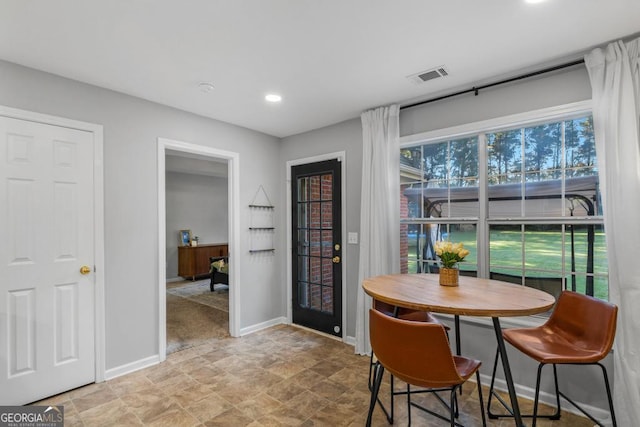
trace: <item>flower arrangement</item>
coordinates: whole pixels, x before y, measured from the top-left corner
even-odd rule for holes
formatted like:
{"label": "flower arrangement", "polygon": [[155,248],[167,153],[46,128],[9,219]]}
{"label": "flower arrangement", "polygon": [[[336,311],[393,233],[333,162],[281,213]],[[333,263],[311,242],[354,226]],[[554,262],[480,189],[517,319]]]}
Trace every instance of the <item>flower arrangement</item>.
{"label": "flower arrangement", "polygon": [[444,268],[454,268],[457,263],[463,261],[466,256],[470,253],[468,249],[464,249],[463,243],[453,243],[449,241],[437,241],[435,244],[435,254],[439,257]]}

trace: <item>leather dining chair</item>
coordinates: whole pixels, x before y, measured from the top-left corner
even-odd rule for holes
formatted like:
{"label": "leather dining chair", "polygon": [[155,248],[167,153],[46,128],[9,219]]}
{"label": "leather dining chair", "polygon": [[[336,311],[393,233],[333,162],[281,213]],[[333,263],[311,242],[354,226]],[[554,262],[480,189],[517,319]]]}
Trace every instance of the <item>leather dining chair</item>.
{"label": "leather dining chair", "polygon": [[[375,378],[372,390],[367,422],[367,426],[371,425],[372,416],[385,369],[401,380],[407,383],[407,402],[409,425],[411,421],[411,406],[417,407],[439,418],[449,421],[452,426],[456,424],[457,410],[456,390],[474,374],[476,374],[478,393],[483,427],[486,423],[479,372],[480,361],[452,354],[444,326],[438,323],[409,321],[389,316],[371,308],[369,312],[370,326],[370,341],[377,358],[374,371]],[[439,399],[448,409],[450,413],[449,419],[411,401],[411,394],[421,392],[441,392],[446,391],[450,392],[449,405],[440,397]],[[424,388],[415,392],[410,390],[411,385]],[[394,423],[392,418],[389,422]]]}
{"label": "leather dining chair", "polygon": [[[531,328],[518,328],[503,330],[503,338],[520,351],[538,362],[535,396],[533,414],[522,416],[533,417],[532,426],[536,426],[536,418],[560,419],[560,395],[595,423],[603,425],[560,390],[559,391],[556,365],[598,365],[602,370],[613,426],[617,426],[606,368],[600,362],[611,350],[615,338],[618,307],[613,304],[575,292],[563,290],[552,313],[543,325]],[[557,409],[553,415],[537,415],[541,373],[542,367],[547,364],[552,364],[553,368]],[[497,418],[511,415],[494,415],[490,410],[498,356],[496,354],[487,407],[489,418]],[[505,403],[496,395],[497,399],[506,407]]]}
{"label": "leather dining chair", "polygon": [[[374,299],[373,302],[373,309],[378,311],[386,315],[409,321],[422,322],[426,322],[442,324],[440,321],[429,312],[399,307]],[[406,394],[406,392],[396,392],[394,389],[394,378],[391,374],[390,383],[390,407],[389,411],[379,399],[377,400],[386,416],[389,421],[393,420],[394,406],[394,397],[399,394]],[[372,351],[370,356],[369,375],[369,381],[368,385],[370,392],[373,387],[373,369],[375,365],[374,358],[374,352]],[[443,324],[444,326],[448,336],[449,327]]]}

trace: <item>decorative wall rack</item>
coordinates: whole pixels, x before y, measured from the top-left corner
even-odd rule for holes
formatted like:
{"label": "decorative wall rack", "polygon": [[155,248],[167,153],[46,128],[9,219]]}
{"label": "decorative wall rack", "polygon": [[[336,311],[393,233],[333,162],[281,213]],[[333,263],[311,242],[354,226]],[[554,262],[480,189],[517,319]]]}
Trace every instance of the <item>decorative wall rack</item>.
{"label": "decorative wall rack", "polygon": [[275,232],[274,219],[274,213],[275,207],[271,202],[267,194],[262,185],[260,185],[254,197],[249,205],[251,215],[249,231],[250,235],[250,253],[255,253],[274,252],[274,236]]}

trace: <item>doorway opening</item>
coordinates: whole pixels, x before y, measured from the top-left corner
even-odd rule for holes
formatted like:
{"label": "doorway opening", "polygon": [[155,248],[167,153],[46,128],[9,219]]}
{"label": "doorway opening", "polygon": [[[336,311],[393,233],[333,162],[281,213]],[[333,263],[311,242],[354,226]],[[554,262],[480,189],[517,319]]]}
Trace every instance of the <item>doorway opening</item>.
{"label": "doorway opening", "polygon": [[[159,272],[159,360],[165,360],[167,352],[175,351],[178,346],[191,344],[172,343],[168,348],[167,335],[167,320],[177,313],[167,313],[167,304],[184,311],[195,309],[202,312],[201,321],[225,323],[225,328],[231,336],[239,336],[239,300],[238,259],[235,255],[239,246],[237,212],[239,212],[238,197],[239,176],[238,171],[239,154],[184,142],[158,138],[158,160]],[[228,267],[228,287],[210,283],[209,258],[215,255],[224,256]],[[194,204],[210,207],[205,214],[194,212]],[[195,187],[178,196],[173,190],[185,189],[191,185]],[[203,192],[200,197],[210,199],[200,202],[196,201],[198,188]],[[217,188],[219,207],[211,208],[216,202],[216,188]],[[215,221],[213,210],[217,212],[219,221]],[[179,241],[179,237],[189,237],[187,241]],[[196,322],[189,327],[202,327]],[[187,337],[191,336],[190,331],[184,331]],[[224,312],[223,308],[227,308],[228,314]],[[196,207],[195,211],[202,211]]]}
{"label": "doorway opening", "polygon": [[167,354],[203,344],[213,339],[228,336],[228,275],[211,274],[211,262],[223,263],[221,269],[228,270],[228,197],[227,160],[167,150],[165,159],[166,241],[166,260]]}

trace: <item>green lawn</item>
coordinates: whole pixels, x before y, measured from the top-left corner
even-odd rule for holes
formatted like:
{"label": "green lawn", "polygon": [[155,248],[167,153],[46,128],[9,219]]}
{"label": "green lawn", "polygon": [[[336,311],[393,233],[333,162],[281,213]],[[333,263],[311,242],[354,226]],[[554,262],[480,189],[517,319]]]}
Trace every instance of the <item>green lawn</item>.
{"label": "green lawn", "polygon": [[[524,264],[527,277],[562,277],[562,235],[559,227],[547,227],[547,230],[527,230],[524,234],[524,259],[523,261],[522,242],[523,235],[519,230],[519,226],[492,229],[490,239],[490,268],[491,272],[520,275]],[[594,279],[594,296],[606,300],[608,299],[608,268],[604,233],[596,228],[594,239],[593,275]],[[584,293],[587,279],[587,236],[586,227],[582,227],[574,232],[574,266],[576,291]],[[462,242],[466,248],[470,250],[470,254],[459,267],[464,270],[477,270],[476,231],[452,231],[448,238],[454,242]],[[565,271],[567,275],[567,287],[571,289],[573,280],[570,276],[572,269],[570,232],[566,232],[566,240]],[[409,272],[417,272],[416,238],[409,236],[409,257],[408,264]]]}

